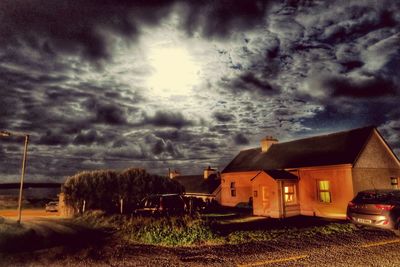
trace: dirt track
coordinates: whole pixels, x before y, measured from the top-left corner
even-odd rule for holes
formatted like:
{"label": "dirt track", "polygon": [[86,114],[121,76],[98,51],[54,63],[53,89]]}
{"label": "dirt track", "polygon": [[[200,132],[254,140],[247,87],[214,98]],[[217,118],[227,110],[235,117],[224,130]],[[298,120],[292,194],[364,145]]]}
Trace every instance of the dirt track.
{"label": "dirt track", "polygon": [[[26,220],[30,220],[34,218],[59,218],[59,213],[57,212],[46,212],[45,209],[22,209],[21,219],[22,221]],[[17,210],[15,209],[6,209],[4,210],[0,210],[0,217],[3,217],[11,219],[17,219],[18,215]]]}

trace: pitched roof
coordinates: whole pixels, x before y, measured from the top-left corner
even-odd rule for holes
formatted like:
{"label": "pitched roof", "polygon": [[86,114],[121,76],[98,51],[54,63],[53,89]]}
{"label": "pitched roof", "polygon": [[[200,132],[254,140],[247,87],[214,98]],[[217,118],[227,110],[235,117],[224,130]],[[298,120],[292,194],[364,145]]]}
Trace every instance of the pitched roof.
{"label": "pitched roof", "polygon": [[344,164],[353,164],[364,147],[375,128],[371,126],[352,130],[302,139],[281,143],[273,144],[267,152],[262,152],[260,148],[255,148],[242,151],[230,162],[222,172],[224,173],[233,172],[282,169],[304,167],[322,166]]}
{"label": "pitched roof", "polygon": [[213,174],[208,177],[208,179],[204,179],[204,175],[197,175],[177,176],[173,178],[173,179],[180,183],[185,188],[185,192],[188,193],[208,194],[212,194],[219,185],[221,180],[217,178],[217,175]]}

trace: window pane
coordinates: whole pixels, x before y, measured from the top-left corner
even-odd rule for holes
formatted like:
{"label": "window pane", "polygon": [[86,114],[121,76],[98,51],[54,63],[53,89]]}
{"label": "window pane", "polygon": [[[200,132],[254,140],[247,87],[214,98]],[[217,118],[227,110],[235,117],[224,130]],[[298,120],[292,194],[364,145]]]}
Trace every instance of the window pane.
{"label": "window pane", "polygon": [[291,203],[295,202],[295,190],[294,185],[287,185],[289,186],[284,186],[284,202],[287,203]]}
{"label": "window pane", "polygon": [[236,190],[234,189],[232,190],[231,191],[231,196],[234,197],[236,196]]}
{"label": "window pane", "polygon": [[329,189],[329,181],[319,181],[319,188],[320,190],[324,190],[328,191]]}
{"label": "window pane", "polygon": [[292,185],[288,186],[285,186],[284,189],[284,193],[294,193],[294,186]]}
{"label": "window pane", "polygon": [[294,195],[292,194],[285,194],[285,202],[293,202],[294,200]]}
{"label": "window pane", "polygon": [[320,192],[320,198],[321,202],[330,203],[331,201],[330,192]]}
{"label": "window pane", "polygon": [[231,182],[230,187],[231,188],[235,188],[235,182]]}

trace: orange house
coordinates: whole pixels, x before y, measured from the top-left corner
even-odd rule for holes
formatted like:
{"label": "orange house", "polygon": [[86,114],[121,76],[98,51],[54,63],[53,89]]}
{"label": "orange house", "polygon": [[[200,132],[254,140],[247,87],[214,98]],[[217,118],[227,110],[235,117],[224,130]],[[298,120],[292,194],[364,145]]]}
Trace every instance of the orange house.
{"label": "orange house", "polygon": [[261,148],[255,148],[241,151],[227,166],[221,173],[221,205],[228,206],[234,206],[251,201],[254,215],[267,216],[275,218],[281,218],[299,215],[303,215],[336,218],[345,218],[347,203],[360,191],[368,189],[381,189],[398,188],[398,182],[400,175],[400,162],[396,156],[375,127],[366,127],[353,130],[280,143],[275,138],[267,137],[261,141]]}

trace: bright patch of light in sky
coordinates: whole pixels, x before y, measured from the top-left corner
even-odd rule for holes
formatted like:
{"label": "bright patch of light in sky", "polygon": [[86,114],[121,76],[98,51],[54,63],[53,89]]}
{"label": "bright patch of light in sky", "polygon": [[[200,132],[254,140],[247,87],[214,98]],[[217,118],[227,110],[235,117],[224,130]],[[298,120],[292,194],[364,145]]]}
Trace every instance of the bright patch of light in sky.
{"label": "bright patch of light in sky", "polygon": [[149,54],[149,60],[153,70],[153,74],[149,78],[148,85],[155,95],[167,96],[170,95],[190,95],[193,86],[198,84],[199,80],[198,76],[199,68],[195,61],[186,49],[181,47],[154,47]]}

